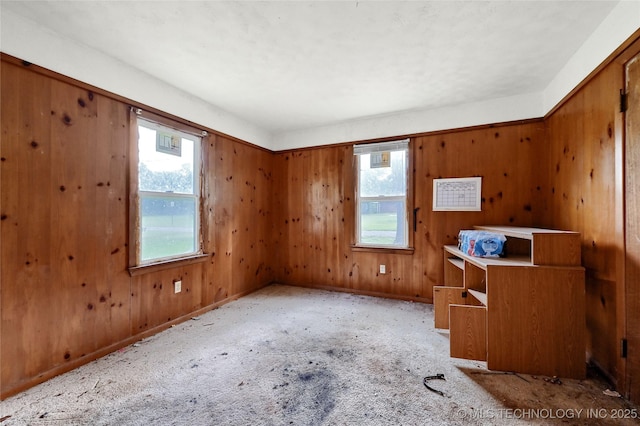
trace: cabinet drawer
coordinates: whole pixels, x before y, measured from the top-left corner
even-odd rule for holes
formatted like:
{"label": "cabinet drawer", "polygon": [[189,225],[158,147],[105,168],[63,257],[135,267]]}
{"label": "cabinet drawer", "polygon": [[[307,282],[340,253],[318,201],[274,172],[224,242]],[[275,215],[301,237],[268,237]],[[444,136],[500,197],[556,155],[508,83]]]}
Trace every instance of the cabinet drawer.
{"label": "cabinet drawer", "polygon": [[433,288],[434,318],[435,328],[440,329],[449,329],[449,305],[454,304],[462,305],[466,303],[464,295],[465,289],[462,287],[455,287],[437,286]]}
{"label": "cabinet drawer", "polygon": [[483,361],[487,361],[487,330],[486,326],[487,322],[487,308],[483,306],[459,305],[449,305],[450,345],[450,356],[452,357]]}

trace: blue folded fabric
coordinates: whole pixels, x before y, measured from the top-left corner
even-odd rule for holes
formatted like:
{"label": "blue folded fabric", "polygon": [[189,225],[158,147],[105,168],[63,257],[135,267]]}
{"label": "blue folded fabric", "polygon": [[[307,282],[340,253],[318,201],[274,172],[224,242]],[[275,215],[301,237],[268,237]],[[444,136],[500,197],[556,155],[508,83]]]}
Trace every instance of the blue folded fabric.
{"label": "blue folded fabric", "polygon": [[458,237],[458,248],[465,253],[471,256],[480,257],[500,257],[504,255],[504,245],[506,241],[506,237],[501,234],[486,231],[470,230],[460,230]]}

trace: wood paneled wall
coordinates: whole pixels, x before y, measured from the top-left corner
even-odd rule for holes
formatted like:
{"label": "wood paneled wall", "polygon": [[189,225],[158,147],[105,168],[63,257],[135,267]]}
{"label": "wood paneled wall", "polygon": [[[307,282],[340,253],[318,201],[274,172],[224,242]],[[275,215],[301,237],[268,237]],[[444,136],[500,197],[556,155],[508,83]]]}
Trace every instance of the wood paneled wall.
{"label": "wood paneled wall", "polygon": [[[73,82],[3,58],[1,65],[1,142],[0,147],[1,277],[1,393],[3,397],[79,365],[197,313],[250,292],[273,281],[273,244],[272,153],[222,136],[210,136],[204,149],[205,223],[204,245],[207,252],[212,254],[208,261],[130,277],[128,271],[128,244],[129,106],[125,103]],[[179,278],[183,280],[182,292],[174,295],[172,282]]]}
{"label": "wood paneled wall", "polygon": [[[275,275],[280,282],[297,285],[334,288],[349,291],[427,301],[432,301],[432,286],[443,284],[443,245],[455,243],[458,231],[479,224],[507,224],[527,226],[535,225],[545,209],[544,169],[540,170],[540,159],[544,152],[545,127],[543,120],[487,127],[412,138],[414,193],[414,207],[419,208],[413,255],[351,250],[354,239],[354,159],[351,145],[306,149],[276,154],[276,168],[280,171],[277,177],[276,196],[282,203],[274,216],[280,231],[276,241],[280,251]],[[483,176],[482,212],[431,212],[433,178],[464,177]],[[383,275],[378,273],[380,263],[386,265],[387,273]]]}
{"label": "wood paneled wall", "polygon": [[545,225],[557,228],[580,231],[582,240],[582,262],[586,270],[586,303],[588,339],[587,351],[591,360],[596,363],[614,380],[618,378],[620,365],[618,317],[617,304],[620,275],[617,265],[617,259],[624,254],[624,242],[617,230],[617,215],[622,215],[616,208],[622,189],[617,187],[617,174],[622,172],[616,165],[616,151],[622,148],[616,145],[616,122],[620,109],[619,92],[622,87],[622,71],[619,65],[612,64],[606,68],[575,94],[547,119],[549,152],[544,171],[548,180],[544,195],[548,205],[544,220]]}
{"label": "wood paneled wall", "polygon": [[1,70],[2,86],[1,200],[2,274],[2,393],[56,367],[85,356],[129,336],[130,287],[127,269],[127,164],[128,110],[126,106],[92,93],[3,62]]}
{"label": "wood paneled wall", "polygon": [[[273,281],[272,260],[275,254],[272,244],[273,238],[273,228],[271,223],[272,199],[271,153],[214,134],[207,139],[204,149],[205,209],[202,220],[205,232],[204,239],[204,251],[212,255],[207,262],[178,267],[132,277],[131,301],[132,305],[131,333],[135,335],[149,330],[196,311],[249,293]],[[182,280],[182,292],[176,296],[173,290],[173,280]]]}
{"label": "wood paneled wall", "polygon": [[272,153],[267,151],[221,137],[216,137],[209,155],[209,167],[213,167],[214,189],[208,194],[209,204],[213,217],[209,217],[210,251],[214,253],[213,262],[214,268],[210,269],[207,279],[207,304],[216,303],[229,297],[248,293],[274,280],[273,266],[277,248],[274,243],[274,199],[272,195],[274,183]]}

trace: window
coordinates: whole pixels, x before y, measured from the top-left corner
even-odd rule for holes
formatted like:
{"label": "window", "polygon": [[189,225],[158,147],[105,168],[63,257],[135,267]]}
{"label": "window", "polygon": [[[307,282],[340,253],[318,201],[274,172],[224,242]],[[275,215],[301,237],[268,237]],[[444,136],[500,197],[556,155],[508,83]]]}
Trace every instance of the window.
{"label": "window", "polygon": [[356,207],[356,246],[368,247],[409,248],[408,212],[410,207],[408,194],[409,182],[409,140],[404,140],[354,146],[357,168]]}
{"label": "window", "polygon": [[200,220],[200,160],[201,138],[190,133],[177,130],[152,121],[138,118],[137,123],[138,134],[137,197],[136,238],[137,244],[137,265],[143,265],[166,260],[183,258],[201,253]]}

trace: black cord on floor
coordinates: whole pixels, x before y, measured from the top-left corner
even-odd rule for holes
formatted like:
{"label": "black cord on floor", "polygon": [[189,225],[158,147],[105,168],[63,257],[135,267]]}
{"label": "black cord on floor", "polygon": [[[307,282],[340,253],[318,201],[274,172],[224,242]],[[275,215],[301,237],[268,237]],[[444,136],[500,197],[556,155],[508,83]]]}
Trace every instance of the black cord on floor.
{"label": "black cord on floor", "polygon": [[446,380],[444,376],[444,374],[439,373],[437,374],[432,376],[428,376],[424,377],[423,382],[424,386],[431,391],[438,394],[443,397],[446,396],[442,391],[433,388],[426,383],[430,380]]}

